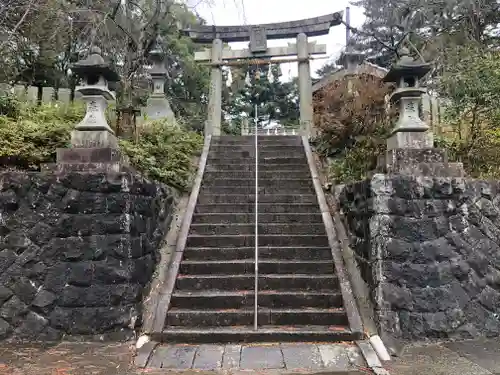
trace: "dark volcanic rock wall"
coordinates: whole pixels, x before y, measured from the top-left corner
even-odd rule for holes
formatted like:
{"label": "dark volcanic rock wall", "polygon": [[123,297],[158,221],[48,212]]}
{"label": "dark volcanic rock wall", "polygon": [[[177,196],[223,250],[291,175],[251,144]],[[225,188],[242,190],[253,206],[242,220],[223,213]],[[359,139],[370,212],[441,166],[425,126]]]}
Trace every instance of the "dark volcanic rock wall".
{"label": "dark volcanic rock wall", "polygon": [[99,174],[70,174],[57,176],[51,173],[2,172],[0,176],[0,339],[10,338],[21,340],[57,340],[64,335],[104,337],[118,339],[129,337],[140,322],[142,301],[159,258],[158,250],[163,234],[171,219],[174,201],[173,191],[166,187],[146,181],[139,176],[127,173],[110,176]]}
{"label": "dark volcanic rock wall", "polygon": [[339,198],[340,203],[351,238],[352,245],[358,255],[364,278],[370,286],[381,332],[399,338],[410,339],[496,336],[500,334],[500,183],[450,178],[427,178],[383,175],[379,174],[369,180],[346,186]]}

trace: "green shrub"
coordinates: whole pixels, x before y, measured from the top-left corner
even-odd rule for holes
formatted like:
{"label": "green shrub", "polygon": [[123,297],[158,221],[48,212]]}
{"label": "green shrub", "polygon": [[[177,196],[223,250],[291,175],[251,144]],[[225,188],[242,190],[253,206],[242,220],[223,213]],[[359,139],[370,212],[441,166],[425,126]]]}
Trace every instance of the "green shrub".
{"label": "green shrub", "polygon": [[441,69],[442,73],[438,81],[438,92],[442,98],[447,98],[446,102],[442,126],[448,130],[436,139],[436,147],[447,148],[450,160],[463,162],[466,173],[471,177],[500,179],[500,109],[498,104],[500,100],[500,52],[474,43],[469,43],[457,48],[450,48],[447,52]]}
{"label": "green shrub", "polygon": [[1,95],[0,98],[0,115],[3,115],[15,118],[19,115],[20,109],[20,103],[15,95]]}
{"label": "green shrub", "polygon": [[367,173],[376,169],[378,157],[386,151],[386,140],[391,128],[391,120],[394,116],[393,111],[386,111],[385,96],[391,92],[392,87],[375,77],[363,75],[332,82],[315,95],[314,121],[318,134],[313,140],[316,152],[324,159],[328,159],[329,169],[329,179],[337,183],[343,183],[360,180],[366,177]]}
{"label": "green shrub", "polygon": [[70,133],[75,124],[83,115],[83,108],[79,106],[59,106],[51,105],[31,106],[17,102],[15,109],[10,112],[13,117],[6,115],[0,116],[0,167],[4,167],[32,170],[38,170],[41,164],[55,161],[56,149],[69,146]]}
{"label": "green shrub", "polygon": [[341,154],[330,160],[328,174],[331,181],[337,184],[341,184],[358,181],[367,177],[367,173],[374,170],[377,166],[378,157],[386,150],[384,138],[366,137],[358,140],[350,147],[345,149]]}
{"label": "green shrub", "polygon": [[[45,105],[37,106],[11,102],[15,105],[9,115],[0,115],[0,168],[8,168],[30,170],[39,170],[41,164],[55,162],[56,158],[56,149],[69,147],[70,139],[70,134],[74,127],[84,117],[84,108],[82,104],[68,105]],[[184,190],[189,187],[191,178],[194,172],[193,157],[201,152],[204,138],[196,133],[187,131],[180,127],[171,126],[165,122],[159,121],[146,124],[142,127],[136,141],[121,141],[121,146],[135,168],[150,178]]]}
{"label": "green shrub", "polygon": [[462,162],[467,175],[471,177],[485,179],[500,179],[500,165],[497,160],[500,160],[500,129],[482,129],[476,136],[473,143],[469,138],[460,138],[451,133],[444,136],[439,136],[435,138],[435,146],[447,150],[449,160]]}
{"label": "green shrub", "polygon": [[128,156],[132,165],[147,176],[151,178],[182,190],[188,189],[196,167],[193,163],[193,157],[200,154],[203,144],[203,137],[197,133],[192,131],[186,131],[181,127],[170,124],[166,121],[154,121],[141,128],[136,141],[131,141],[121,140],[120,142],[122,149]]}

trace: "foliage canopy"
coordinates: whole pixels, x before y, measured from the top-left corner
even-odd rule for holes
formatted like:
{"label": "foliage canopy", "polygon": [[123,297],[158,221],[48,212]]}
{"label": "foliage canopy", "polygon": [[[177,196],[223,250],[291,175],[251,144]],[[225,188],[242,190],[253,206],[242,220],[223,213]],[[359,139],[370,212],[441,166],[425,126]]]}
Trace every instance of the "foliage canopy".
{"label": "foliage canopy", "polygon": [[353,77],[334,82],[328,85],[315,95],[314,121],[318,130],[318,134],[314,140],[316,150],[322,157],[331,159],[331,169],[332,177],[337,183],[362,179],[369,171],[375,169],[378,157],[385,151],[386,137],[390,129],[391,113],[386,112],[385,98],[392,88],[388,85],[383,83],[380,79],[367,75]]}
{"label": "foliage canopy", "polygon": [[[19,102],[12,98],[2,97],[0,101],[0,109],[10,108],[7,115],[0,115],[0,167],[30,170],[39,170],[41,164],[55,162],[57,148],[69,147],[70,133],[83,116],[84,110],[82,106],[76,105],[63,106],[53,105],[30,106]],[[143,127],[137,141],[120,141],[123,151],[129,158],[131,165],[148,177],[175,187],[184,190],[189,188],[195,167],[193,160],[201,151],[203,139],[200,135],[192,131],[188,131],[181,127],[173,126],[163,121],[157,121]]]}

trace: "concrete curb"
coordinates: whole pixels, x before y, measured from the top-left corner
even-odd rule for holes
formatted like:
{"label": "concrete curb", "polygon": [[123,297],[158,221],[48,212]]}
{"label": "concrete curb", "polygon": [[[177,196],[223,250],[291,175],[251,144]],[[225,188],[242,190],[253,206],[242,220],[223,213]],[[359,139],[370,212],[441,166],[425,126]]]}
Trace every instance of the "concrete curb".
{"label": "concrete curb", "polygon": [[[195,207],[198,197],[206,165],[211,142],[211,137],[210,135],[205,138],[203,150],[199,160],[198,170],[194,182],[191,194],[187,203],[185,212],[179,232],[175,244],[175,250],[168,268],[164,269],[164,273],[160,276],[163,282],[159,289],[159,293],[154,314],[153,323],[150,332],[155,335],[162,332],[171,297],[182,258],[188,235]],[[173,246],[173,242],[169,245]]]}
{"label": "concrete curb", "polygon": [[313,181],[314,188],[317,196],[325,227],[332,253],[336,272],[339,282],[345,309],[348,317],[349,325],[353,333],[360,339],[364,337],[363,326],[361,318],[348,276],[346,274],[345,265],[343,260],[342,251],[336,231],[322,187],[308,138],[302,135],[302,141]]}
{"label": "concrete curb", "polygon": [[382,361],[390,361],[391,357],[388,351],[379,335],[374,335],[369,338],[370,343],[374,349],[378,356]]}
{"label": "concrete curb", "polygon": [[149,296],[144,302],[143,325],[142,329],[143,333],[148,334],[152,331],[159,298],[161,291],[165,285],[168,267],[175,250],[175,244],[184,213],[187,205],[188,195],[183,195],[177,202],[171,223],[170,228],[165,237],[164,243],[160,250],[160,254],[161,258],[156,270],[157,276],[152,283]]}
{"label": "concrete curb", "polygon": [[[384,344],[379,336],[373,313],[373,309],[370,300],[368,287],[362,278],[354,256],[354,252],[350,247],[349,242],[345,228],[337,208],[336,197],[330,197],[335,200],[331,202],[333,213],[331,214],[338,242],[341,248],[341,254],[349,278],[365,331],[368,334],[370,343],[380,359],[384,361],[390,361],[391,358]],[[309,144],[307,148],[310,150],[312,158],[314,159],[314,155]],[[337,194],[337,186],[333,186]],[[320,178],[320,174],[316,171],[318,178]],[[316,160],[314,160],[314,165],[316,168]],[[325,197],[327,207],[328,204]]]}

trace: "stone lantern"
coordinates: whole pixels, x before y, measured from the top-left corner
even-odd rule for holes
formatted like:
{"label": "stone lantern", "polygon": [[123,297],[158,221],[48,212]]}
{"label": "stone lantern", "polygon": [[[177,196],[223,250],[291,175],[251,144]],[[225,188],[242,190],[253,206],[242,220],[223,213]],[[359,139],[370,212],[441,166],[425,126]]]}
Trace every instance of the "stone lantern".
{"label": "stone lantern", "polygon": [[166,118],[174,122],[176,121],[168,100],[165,95],[165,82],[168,72],[165,66],[165,53],[162,46],[163,42],[162,38],[158,35],[150,52],[149,53],[149,60],[152,65],[152,69],[150,70],[150,74],[152,81],[152,93],[148,99],[145,111],[147,118],[152,120]]}
{"label": "stone lantern", "polygon": [[388,149],[407,148],[414,149],[429,148],[433,148],[433,135],[429,130],[429,126],[420,118],[419,109],[422,95],[426,93],[426,90],[420,86],[420,81],[431,69],[431,64],[423,62],[416,61],[409,56],[409,51],[405,48],[401,50],[401,58],[390,70],[384,78],[384,82],[391,82],[396,84],[397,88],[392,94],[390,98],[391,105],[399,103],[399,118],[393,130],[392,135],[387,142]]}
{"label": "stone lantern", "polygon": [[400,108],[399,116],[391,135],[387,141],[387,153],[379,159],[378,171],[415,176],[449,176],[460,177],[464,175],[463,165],[459,163],[449,163],[446,150],[434,147],[433,136],[427,124],[420,118],[419,109],[421,97],[426,91],[420,84],[421,79],[432,69],[429,63],[415,61],[410,57],[407,49],[402,49],[400,60],[390,69],[383,81],[395,83],[397,87],[389,99],[392,104],[399,104]]}
{"label": "stone lantern", "polygon": [[93,46],[88,57],[74,64],[71,68],[72,72],[84,81],[82,86],[77,87],[77,91],[82,95],[82,99],[87,105],[86,114],[82,121],[76,125],[75,129],[71,134],[71,148],[57,149],[57,161],[56,168],[60,171],[68,170],[87,171],[119,171],[127,162],[120,152],[117,138],[106,120],[105,111],[109,100],[115,99],[114,94],[108,89],[108,82],[119,82],[119,75],[104,61],[99,48]]}
{"label": "stone lantern", "polygon": [[114,100],[116,96],[108,89],[108,82],[116,82],[120,80],[118,74],[104,60],[98,47],[92,47],[87,58],[76,63],[71,68],[73,73],[83,80],[83,85],[76,88],[76,91],[82,95],[82,99],[86,104],[87,108],[85,118],[77,125],[72,133],[71,140],[72,147],[118,147],[117,140],[112,129],[107,122],[105,115],[105,111],[109,100]]}
{"label": "stone lantern", "polygon": [[337,60],[337,64],[344,66],[344,69],[346,73],[347,81],[347,85],[348,91],[351,95],[353,92],[353,86],[352,77],[357,75],[359,72],[360,65],[364,62],[365,58],[364,54],[354,49],[351,42],[349,42],[345,51],[341,55],[339,59]]}
{"label": "stone lantern", "polygon": [[365,54],[355,49],[352,41],[350,40],[347,45],[345,51],[341,55],[337,61],[337,65],[342,65],[347,73],[347,74],[351,75],[355,75],[358,71],[358,67],[364,62],[365,58]]}

